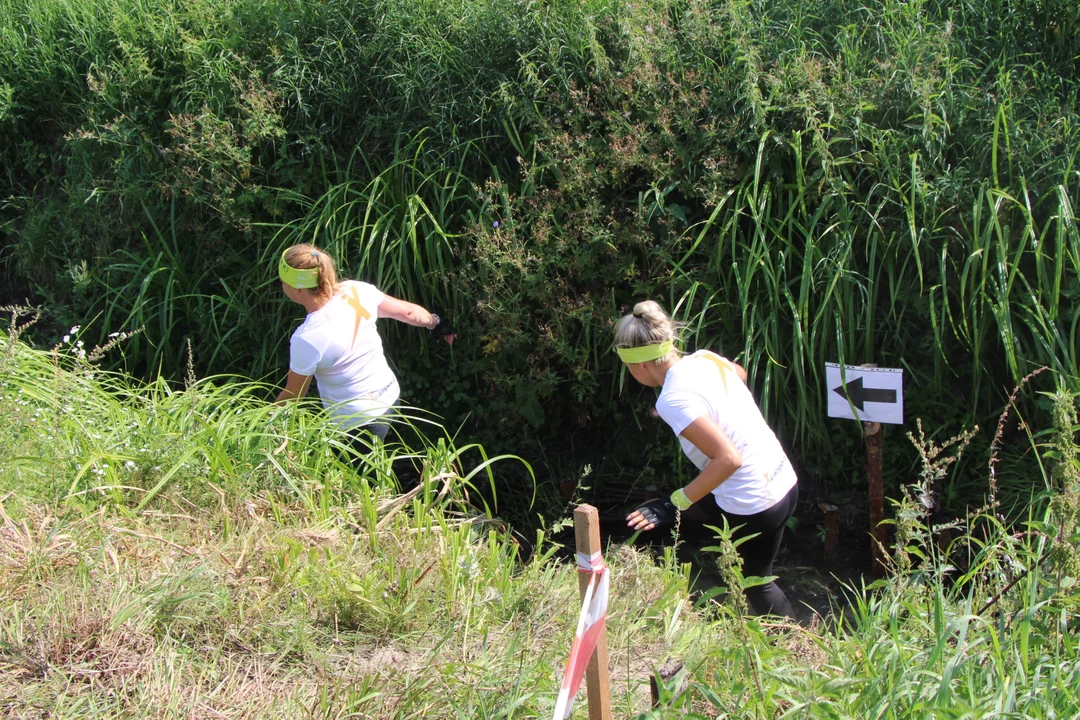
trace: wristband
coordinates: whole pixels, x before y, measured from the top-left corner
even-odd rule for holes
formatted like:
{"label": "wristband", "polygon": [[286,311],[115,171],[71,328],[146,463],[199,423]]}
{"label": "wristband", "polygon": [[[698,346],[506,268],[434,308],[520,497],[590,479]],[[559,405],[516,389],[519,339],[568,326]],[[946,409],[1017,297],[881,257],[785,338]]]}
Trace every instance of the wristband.
{"label": "wristband", "polygon": [[435,323],[428,329],[433,331],[437,327],[441,321],[441,319],[438,315],[434,313],[430,313]]}
{"label": "wristband", "polygon": [[670,497],[670,502],[681,511],[688,509],[693,504],[687,495],[684,488],[680,488],[672,493]]}

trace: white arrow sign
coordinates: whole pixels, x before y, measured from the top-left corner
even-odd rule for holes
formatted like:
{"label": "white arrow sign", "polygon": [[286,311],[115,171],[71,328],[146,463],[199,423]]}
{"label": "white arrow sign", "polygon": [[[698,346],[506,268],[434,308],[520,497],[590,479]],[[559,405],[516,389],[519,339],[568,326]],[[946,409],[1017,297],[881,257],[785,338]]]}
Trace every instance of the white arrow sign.
{"label": "white arrow sign", "polygon": [[903,370],[893,368],[872,368],[826,363],[826,375],[829,417],[844,418],[868,422],[903,424]]}

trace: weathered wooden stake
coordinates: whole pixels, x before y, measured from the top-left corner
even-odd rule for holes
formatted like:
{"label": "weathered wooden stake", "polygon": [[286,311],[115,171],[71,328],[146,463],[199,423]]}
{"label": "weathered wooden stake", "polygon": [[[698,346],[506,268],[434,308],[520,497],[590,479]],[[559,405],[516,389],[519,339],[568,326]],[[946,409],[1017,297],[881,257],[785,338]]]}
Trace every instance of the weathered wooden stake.
{"label": "weathered wooden stake", "polygon": [[656,708],[660,706],[663,695],[661,691],[661,683],[667,692],[669,702],[673,702],[687,690],[689,685],[690,674],[684,663],[680,661],[670,661],[650,676],[651,707]]}
{"label": "weathered wooden stake", "polygon": [[[611,720],[610,683],[605,625],[604,631],[600,634],[594,654],[590,659],[586,671],[586,682],[590,720]],[[574,512],[574,521],[577,552],[589,557],[601,550],[598,510],[587,503],[577,507]],[[589,573],[579,573],[579,593],[583,600],[590,580]]]}
{"label": "weathered wooden stake", "polygon": [[[887,529],[882,523],[885,519],[882,448],[884,443],[881,422],[863,422],[864,434],[867,450],[867,465],[869,492],[869,504],[872,542],[872,572],[875,579],[883,578],[886,573],[885,557],[887,550]],[[870,363],[859,366],[868,369],[878,368],[877,364]]]}
{"label": "weathered wooden stake", "polygon": [[867,452],[867,463],[869,486],[869,503],[872,541],[873,573],[874,578],[883,578],[886,572],[885,556],[887,549],[887,527],[881,523],[885,520],[882,456],[882,424],[875,422],[864,423]]}
{"label": "weathered wooden stake", "polygon": [[819,508],[824,512],[825,518],[824,558],[827,566],[832,567],[836,564],[838,551],[840,526],[839,523],[839,510],[838,506],[828,503],[819,503]]}

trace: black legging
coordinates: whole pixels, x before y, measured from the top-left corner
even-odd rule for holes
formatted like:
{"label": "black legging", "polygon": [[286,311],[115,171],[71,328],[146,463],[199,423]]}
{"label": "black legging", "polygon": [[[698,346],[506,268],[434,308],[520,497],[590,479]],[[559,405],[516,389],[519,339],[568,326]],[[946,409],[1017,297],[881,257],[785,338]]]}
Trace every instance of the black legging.
{"label": "black legging", "polygon": [[[756,576],[765,577],[772,575],[773,566],[788,518],[794,513],[798,500],[798,486],[796,483],[785,497],[768,509],[752,515],[740,515],[723,511],[717,504],[711,493],[690,507],[683,515],[688,521],[722,527],[725,517],[729,527],[734,528],[733,540],[757,533],[755,537],[739,545],[737,549],[743,561],[742,573],[744,577]],[[772,580],[767,583],[747,589],[746,596],[753,612],[758,615],[770,614],[795,618],[792,606],[781,589]]]}
{"label": "black legging", "polygon": [[[384,443],[390,430],[390,421],[381,419],[360,426],[350,431],[350,443],[354,453],[345,455],[356,471],[360,471],[364,466],[364,458],[371,450],[374,436]],[[396,404],[386,414],[392,413],[397,406]]]}

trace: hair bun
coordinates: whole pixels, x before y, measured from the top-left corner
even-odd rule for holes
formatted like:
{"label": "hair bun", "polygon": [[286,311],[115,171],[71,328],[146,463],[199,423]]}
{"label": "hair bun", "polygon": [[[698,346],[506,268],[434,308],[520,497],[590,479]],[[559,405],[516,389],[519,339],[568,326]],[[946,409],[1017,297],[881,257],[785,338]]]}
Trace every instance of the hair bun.
{"label": "hair bun", "polygon": [[635,304],[630,313],[623,316],[616,325],[614,336],[615,348],[635,348],[678,340],[679,326],[666,313],[660,304],[652,300],[644,300]]}

